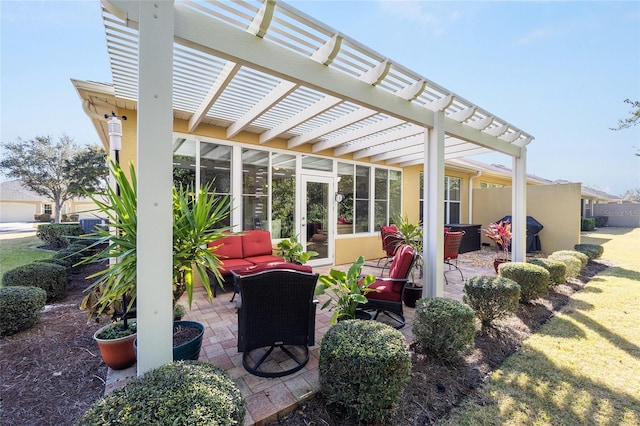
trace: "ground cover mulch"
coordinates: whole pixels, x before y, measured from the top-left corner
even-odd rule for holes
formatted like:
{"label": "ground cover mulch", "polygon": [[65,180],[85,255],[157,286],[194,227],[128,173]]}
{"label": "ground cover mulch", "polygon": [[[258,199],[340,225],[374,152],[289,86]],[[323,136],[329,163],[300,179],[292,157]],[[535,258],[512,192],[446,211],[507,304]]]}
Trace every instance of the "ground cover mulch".
{"label": "ground cover mulch", "polygon": [[[87,313],[78,309],[89,281],[84,278],[101,267],[94,265],[88,265],[71,272],[67,292],[64,297],[48,306],[37,325],[31,329],[0,339],[0,424],[7,426],[18,425],[73,425],[103,393],[107,370],[91,335],[105,323],[87,323]],[[566,304],[572,294],[586,285],[590,278],[607,267],[604,261],[592,261],[579,277],[557,287],[545,297],[530,305],[521,305],[516,314],[501,322],[491,331],[477,334],[473,351],[461,365],[444,365],[412,345],[411,350],[413,363],[411,380],[393,417],[385,420],[385,424],[402,425],[427,425],[444,416],[454,407],[466,398],[477,398],[476,390],[481,386],[486,376],[520,347],[521,343]],[[342,418],[323,402],[322,396],[317,396],[272,424],[297,426],[322,425],[356,425],[355,420]]]}
{"label": "ground cover mulch", "polygon": [[106,323],[88,323],[88,314],[78,308],[84,295],[83,291],[91,282],[84,277],[103,268],[98,265],[88,265],[71,271],[65,296],[47,306],[38,323],[31,329],[0,339],[0,399],[1,403],[0,424],[5,426],[46,425],[73,425],[91,405],[104,394],[107,369],[101,358],[98,348],[92,337],[95,331]]}
{"label": "ground cover mulch", "polygon": [[[568,280],[566,284],[557,286],[544,297],[536,300],[530,304],[520,304],[518,311],[508,318],[498,321],[494,328],[485,332],[480,331],[476,334],[474,350],[458,365],[446,365],[426,353],[422,353],[417,345],[411,344],[412,367],[411,378],[400,400],[398,408],[392,417],[384,420],[384,425],[429,425],[444,417],[467,398],[473,398],[482,403],[482,398],[478,391],[487,376],[501,365],[506,358],[518,350],[524,340],[535,332],[566,305],[572,294],[584,287],[592,277],[608,267],[606,261],[591,261],[579,277]],[[350,426],[360,424],[353,419],[346,419],[331,407],[327,406],[321,395],[301,404],[298,408],[269,425],[307,426],[314,425],[337,426]]]}

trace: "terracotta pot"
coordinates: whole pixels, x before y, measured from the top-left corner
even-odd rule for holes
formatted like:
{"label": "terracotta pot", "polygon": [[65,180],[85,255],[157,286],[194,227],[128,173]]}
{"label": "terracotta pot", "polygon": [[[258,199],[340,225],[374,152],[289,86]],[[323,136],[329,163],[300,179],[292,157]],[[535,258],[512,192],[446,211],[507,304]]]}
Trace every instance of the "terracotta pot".
{"label": "terracotta pot", "polygon": [[498,269],[499,265],[503,263],[510,262],[510,260],[506,259],[494,259],[494,268],[496,273],[498,273]]}
{"label": "terracotta pot", "polygon": [[102,358],[106,365],[115,370],[127,369],[136,363],[136,353],[134,349],[133,343],[137,335],[136,333],[122,338],[105,340],[95,337],[105,328],[110,326],[108,325],[98,330],[93,336],[99,347]]}

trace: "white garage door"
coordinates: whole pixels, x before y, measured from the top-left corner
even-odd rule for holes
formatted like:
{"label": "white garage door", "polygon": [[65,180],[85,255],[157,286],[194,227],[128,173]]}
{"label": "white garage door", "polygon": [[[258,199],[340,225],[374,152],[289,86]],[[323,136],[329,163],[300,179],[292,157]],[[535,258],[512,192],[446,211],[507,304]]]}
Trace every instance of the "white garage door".
{"label": "white garage door", "polygon": [[36,206],[32,204],[4,202],[0,205],[0,222],[33,222],[36,211]]}

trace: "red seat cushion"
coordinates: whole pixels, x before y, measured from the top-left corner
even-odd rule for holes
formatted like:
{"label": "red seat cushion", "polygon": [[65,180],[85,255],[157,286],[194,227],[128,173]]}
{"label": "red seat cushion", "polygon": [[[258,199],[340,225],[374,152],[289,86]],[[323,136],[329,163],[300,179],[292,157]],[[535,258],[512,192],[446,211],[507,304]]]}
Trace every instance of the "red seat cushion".
{"label": "red seat cushion", "polygon": [[242,244],[243,254],[245,258],[267,255],[272,255],[272,243],[269,231],[259,230],[252,230],[250,231],[246,231],[242,237]]}
{"label": "red seat cushion", "polygon": [[207,245],[222,260],[227,259],[243,259],[243,251],[242,236],[230,236],[212,242]]}
{"label": "red seat cushion", "polygon": [[245,258],[245,260],[249,261],[255,264],[259,264],[275,262],[280,262],[280,263],[284,262],[284,258],[277,256],[269,254],[270,255],[265,255],[249,257]]}
{"label": "red seat cushion", "polygon": [[397,250],[389,270],[389,278],[399,278],[404,279],[408,277],[413,261],[415,251],[412,246],[406,245],[401,245]]}
{"label": "red seat cushion", "polygon": [[280,261],[273,261],[275,262],[262,263],[244,268],[240,270],[234,271],[240,275],[247,275],[265,271],[270,270],[278,269],[282,269],[295,270],[295,271],[311,273],[313,269],[307,265],[302,265]]}
{"label": "red seat cushion", "polygon": [[223,275],[227,275],[231,273],[231,271],[237,271],[248,267],[255,266],[255,264],[246,260],[242,259],[221,259],[221,263],[219,267],[219,272]]}
{"label": "red seat cushion", "polygon": [[393,301],[400,301],[402,296],[401,292],[403,287],[403,281],[396,281],[380,278],[370,285],[369,287],[380,291],[373,291],[366,294],[366,297],[369,299],[384,300]]}

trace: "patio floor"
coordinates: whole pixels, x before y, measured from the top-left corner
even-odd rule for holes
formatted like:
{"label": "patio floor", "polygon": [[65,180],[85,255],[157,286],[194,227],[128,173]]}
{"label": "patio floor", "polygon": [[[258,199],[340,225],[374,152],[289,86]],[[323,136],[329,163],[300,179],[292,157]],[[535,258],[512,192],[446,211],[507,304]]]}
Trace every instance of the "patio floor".
{"label": "patio floor", "polygon": [[[236,303],[230,301],[233,290],[228,286],[226,293],[219,292],[212,304],[208,302],[203,290],[195,293],[192,311],[188,310],[184,319],[198,321],[205,325],[205,332],[199,360],[210,362],[224,369],[237,383],[247,403],[247,413],[244,425],[262,425],[293,409],[300,402],[311,397],[319,390],[318,367],[318,354],[320,341],[329,327],[331,312],[318,309],[316,320],[316,345],[310,348],[310,359],[304,368],[293,374],[279,378],[263,378],[249,374],[242,365],[242,353],[237,352],[237,322]],[[105,391],[105,395],[123,385],[137,374],[134,366],[128,369],[117,371],[109,370]],[[444,289],[444,297],[458,300],[462,299],[463,281],[456,270],[449,271],[445,264],[445,270],[448,282]],[[494,271],[475,266],[468,254],[459,256],[458,266],[463,271],[464,279],[481,274],[495,274]],[[400,330],[409,342],[413,341],[412,326],[415,309],[404,306],[406,325]],[[380,269],[375,267],[375,261],[368,261],[363,269],[364,274],[380,275]],[[314,273],[327,274],[332,266],[314,267]],[[340,265],[333,268],[346,270],[350,265]],[[320,296],[320,306],[328,296]]]}

